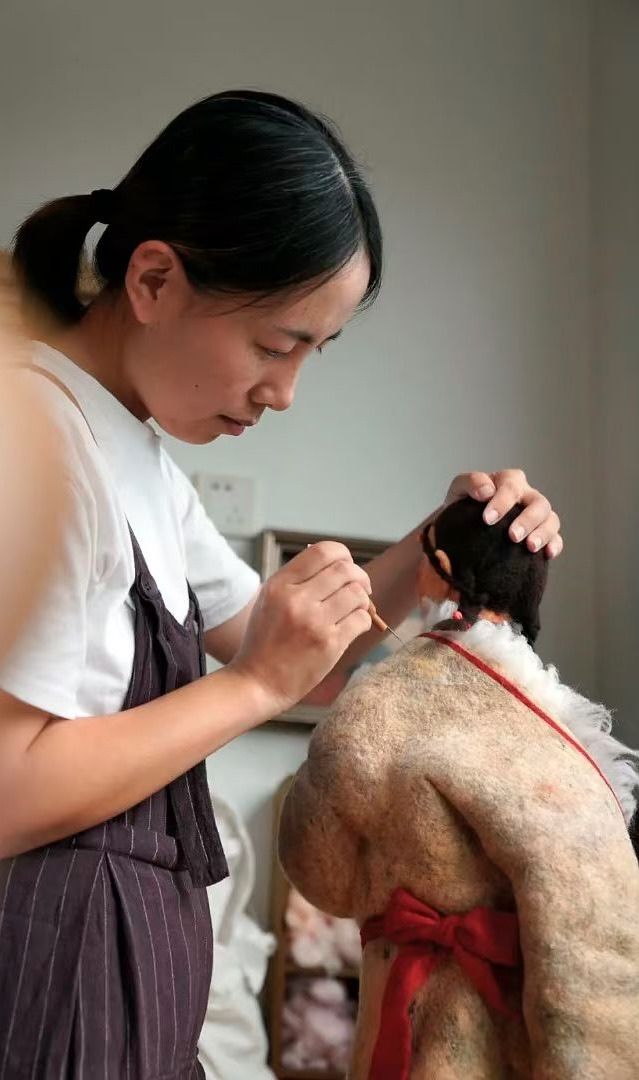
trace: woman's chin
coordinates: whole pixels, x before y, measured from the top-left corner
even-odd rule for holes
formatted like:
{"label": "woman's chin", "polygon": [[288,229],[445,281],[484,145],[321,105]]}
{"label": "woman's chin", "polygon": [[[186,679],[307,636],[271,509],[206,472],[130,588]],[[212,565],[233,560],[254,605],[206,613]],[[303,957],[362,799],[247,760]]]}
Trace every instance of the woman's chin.
{"label": "woman's chin", "polygon": [[157,423],[166,434],[182,442],[194,445],[203,445],[213,442],[222,434],[219,422],[210,419],[194,421],[182,421],[171,418],[155,418]]}

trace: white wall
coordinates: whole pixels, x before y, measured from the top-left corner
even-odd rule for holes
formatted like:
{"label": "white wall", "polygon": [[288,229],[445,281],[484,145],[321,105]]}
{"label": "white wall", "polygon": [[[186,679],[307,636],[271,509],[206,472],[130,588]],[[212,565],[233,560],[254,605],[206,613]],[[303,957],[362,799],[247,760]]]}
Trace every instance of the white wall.
{"label": "white wall", "polygon": [[[142,147],[175,111],[208,92],[242,83],[296,95],[336,118],[354,149],[369,163],[385,227],[388,257],[386,287],[376,309],[361,319],[320,359],[310,360],[294,410],[269,419],[241,440],[226,440],[204,449],[175,447],[175,456],[185,468],[253,475],[259,484],[259,524],[383,538],[401,535],[439,501],[451,475],[466,468],[522,465],[561,509],[569,553],[553,570],[542,648],[573,682],[593,688],[593,565],[589,357],[589,116],[589,7],[580,0],[406,0],[400,3],[329,0],[313,5],[291,0],[238,0],[224,4],[201,0],[113,0],[103,6],[78,0],[14,0],[3,7],[0,55],[4,180],[0,216],[0,240],[7,241],[19,219],[46,197],[115,183]],[[215,755],[209,768],[221,793],[238,805],[252,826],[264,869],[269,818],[263,813],[279,780],[304,757],[305,736],[264,729]],[[258,888],[258,910],[265,913],[267,873]]]}
{"label": "white wall", "polygon": [[593,30],[593,315],[595,375],[593,407],[597,465],[598,573],[597,585],[599,692],[603,700],[616,708],[625,739],[639,746],[639,711],[637,707],[636,669],[639,652],[639,5],[633,0],[597,0]]}

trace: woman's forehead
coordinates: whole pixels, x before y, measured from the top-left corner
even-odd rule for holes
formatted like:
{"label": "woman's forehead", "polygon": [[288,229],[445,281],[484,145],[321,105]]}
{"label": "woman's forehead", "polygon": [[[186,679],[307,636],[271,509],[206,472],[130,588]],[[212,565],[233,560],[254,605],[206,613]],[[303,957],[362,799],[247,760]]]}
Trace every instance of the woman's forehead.
{"label": "woman's forehead", "polygon": [[299,340],[317,341],[319,337],[323,340],[337,333],[356,311],[366,292],[369,276],[369,261],[363,253],[353,257],[346,266],[326,280],[314,287],[306,287],[275,302],[270,309],[270,314],[281,327],[296,334]]}

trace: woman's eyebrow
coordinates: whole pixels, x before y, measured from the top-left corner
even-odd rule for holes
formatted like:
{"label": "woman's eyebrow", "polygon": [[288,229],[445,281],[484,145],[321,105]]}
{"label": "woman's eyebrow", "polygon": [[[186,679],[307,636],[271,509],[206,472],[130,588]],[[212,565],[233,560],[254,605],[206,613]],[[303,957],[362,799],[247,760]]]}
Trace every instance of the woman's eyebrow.
{"label": "woman's eyebrow", "polygon": [[[316,344],[314,336],[307,331],[299,329],[276,327],[277,331],[290,337],[296,341],[304,343],[312,346]],[[323,344],[327,342],[336,340],[341,334],[342,330],[340,329],[324,340]]]}

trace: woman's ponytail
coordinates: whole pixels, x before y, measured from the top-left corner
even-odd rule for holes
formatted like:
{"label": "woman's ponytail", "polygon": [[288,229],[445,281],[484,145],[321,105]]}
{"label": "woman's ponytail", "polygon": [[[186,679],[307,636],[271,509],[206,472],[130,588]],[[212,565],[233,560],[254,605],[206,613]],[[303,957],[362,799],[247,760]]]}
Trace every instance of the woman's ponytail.
{"label": "woman's ponytail", "polygon": [[77,296],[76,289],[81,257],[86,237],[93,225],[108,216],[108,197],[112,192],[101,190],[87,195],[61,197],[45,204],[26,219],[16,234],[13,251],[13,263],[16,274],[28,297],[43,304],[54,316],[66,323],[76,322],[81,316],[85,308]]}

